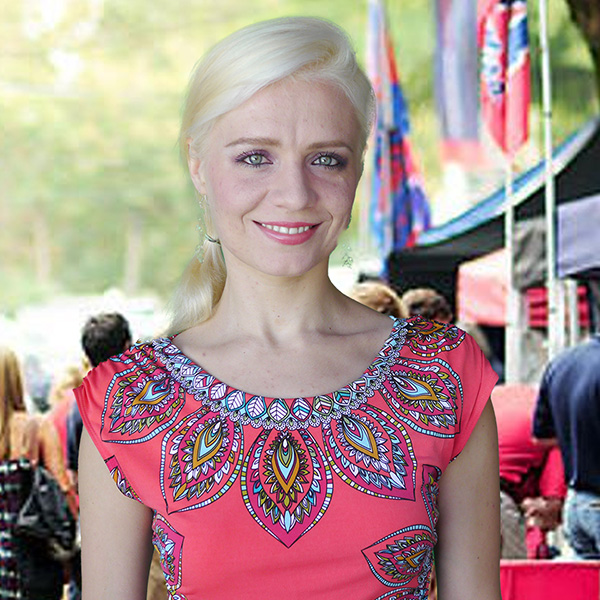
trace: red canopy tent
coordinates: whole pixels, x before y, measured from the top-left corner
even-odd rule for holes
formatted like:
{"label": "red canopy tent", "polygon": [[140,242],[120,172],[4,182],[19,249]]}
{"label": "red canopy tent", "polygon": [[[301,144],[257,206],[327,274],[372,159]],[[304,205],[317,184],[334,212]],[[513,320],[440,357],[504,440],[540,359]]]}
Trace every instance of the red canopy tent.
{"label": "red canopy tent", "polygon": [[[458,321],[470,322],[488,326],[504,326],[506,322],[506,301],[508,282],[508,268],[505,251],[501,249],[473,260],[462,263],[458,268],[456,301]],[[532,287],[526,291],[529,325],[533,327],[547,327],[547,293],[545,287]],[[589,326],[590,318],[585,286],[580,286],[578,290],[579,310],[579,319],[582,326]]]}

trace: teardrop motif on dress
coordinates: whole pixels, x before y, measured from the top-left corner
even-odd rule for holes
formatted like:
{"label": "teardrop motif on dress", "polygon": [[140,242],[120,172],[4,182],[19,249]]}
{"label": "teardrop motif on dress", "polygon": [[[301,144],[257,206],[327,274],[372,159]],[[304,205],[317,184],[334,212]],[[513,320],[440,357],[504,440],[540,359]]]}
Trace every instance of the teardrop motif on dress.
{"label": "teardrop motif on dress", "polygon": [[398,499],[414,499],[415,495],[416,462],[411,441],[403,425],[392,416],[372,406],[366,405],[348,414],[344,414],[323,426],[323,439],[328,460],[337,474],[350,486],[365,493],[383,498]]}
{"label": "teardrop motif on dress", "polygon": [[206,407],[202,407],[171,429],[164,438],[161,460],[161,488],[168,512],[179,511],[203,507],[221,497],[232,486],[238,475],[242,464],[243,454],[243,437],[241,427],[229,419],[211,411]]}
{"label": "teardrop motif on dress", "polygon": [[329,506],[333,489],[332,475],[323,453],[310,433],[304,430],[280,430],[270,429],[262,432],[248,451],[242,470],[241,481],[242,497],[248,510],[257,523],[288,548],[319,521]]}

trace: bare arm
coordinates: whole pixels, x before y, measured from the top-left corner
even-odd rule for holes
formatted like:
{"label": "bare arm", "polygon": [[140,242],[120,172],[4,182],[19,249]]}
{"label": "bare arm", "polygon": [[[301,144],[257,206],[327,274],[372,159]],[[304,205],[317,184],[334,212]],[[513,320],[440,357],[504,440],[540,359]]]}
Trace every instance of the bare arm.
{"label": "bare arm", "polygon": [[83,600],[113,600],[118,597],[130,600],[145,600],[149,566],[152,552],[151,539],[152,511],[140,503],[124,496],[117,488],[102,458],[85,429],[81,437],[79,468],[79,481],[82,547],[82,580]]}
{"label": "bare arm", "polygon": [[497,430],[492,406],[489,400],[462,453],[448,466],[440,482],[439,507],[440,515],[438,527],[439,541],[435,549],[436,567],[440,600],[500,600],[499,571],[500,548],[499,479]]}

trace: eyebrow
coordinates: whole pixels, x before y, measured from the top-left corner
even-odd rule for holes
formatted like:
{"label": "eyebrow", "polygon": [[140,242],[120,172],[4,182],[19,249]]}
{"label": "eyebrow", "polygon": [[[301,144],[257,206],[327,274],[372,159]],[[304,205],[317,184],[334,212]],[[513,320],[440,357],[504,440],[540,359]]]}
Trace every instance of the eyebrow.
{"label": "eyebrow", "polygon": [[[265,137],[241,137],[225,145],[225,147],[230,147],[242,145],[258,145],[280,147],[281,143],[276,139]],[[308,147],[309,150],[313,150],[326,147],[345,148],[352,153],[355,153],[352,147],[342,140],[333,140],[327,141],[315,142]]]}

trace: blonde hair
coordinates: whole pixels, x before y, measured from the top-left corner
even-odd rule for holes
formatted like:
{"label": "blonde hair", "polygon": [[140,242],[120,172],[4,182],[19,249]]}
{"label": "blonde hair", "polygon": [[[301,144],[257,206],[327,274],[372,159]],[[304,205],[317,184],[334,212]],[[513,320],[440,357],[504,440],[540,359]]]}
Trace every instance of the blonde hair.
{"label": "blonde hair", "polygon": [[354,285],[349,294],[351,298],[385,315],[390,315],[396,318],[401,319],[406,318],[408,314],[400,298],[394,290],[382,282],[376,281],[366,281]]}
{"label": "blonde hair", "polygon": [[84,376],[89,369],[89,364],[85,362],[80,365],[68,365],[60,375],[54,381],[49,394],[49,402],[51,407],[54,407],[66,400],[69,392],[83,383]]}
{"label": "blonde hair", "polygon": [[[358,65],[350,39],[344,31],[329,21],[311,17],[286,17],[257,23],[246,27],[232,34],[213,47],[196,66],[191,77],[184,106],[179,139],[181,157],[187,165],[188,159],[201,157],[206,150],[208,135],[218,118],[239,106],[260,90],[279,81],[291,77],[309,81],[322,81],[335,84],[344,92],[354,107],[361,132],[361,142],[364,149],[374,119],[375,97],[368,78]],[[175,334],[209,318],[221,295],[226,281],[226,270],[219,244],[204,240],[202,263],[195,256],[190,262],[184,272],[171,303],[172,318],[168,333]],[[210,218],[209,211],[205,210],[204,223],[206,234],[216,238]]]}
{"label": "blonde hair", "polygon": [[8,455],[10,448],[10,437],[9,433],[11,420],[15,412],[26,412],[26,408],[24,398],[24,390],[23,379],[20,364],[16,354],[10,349],[0,345],[0,458],[4,458]]}

